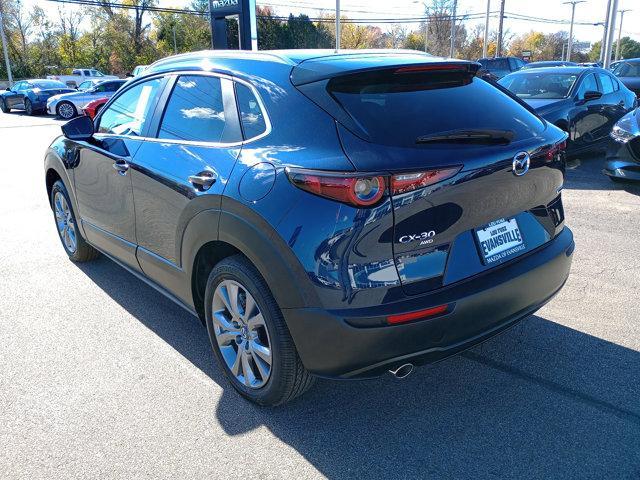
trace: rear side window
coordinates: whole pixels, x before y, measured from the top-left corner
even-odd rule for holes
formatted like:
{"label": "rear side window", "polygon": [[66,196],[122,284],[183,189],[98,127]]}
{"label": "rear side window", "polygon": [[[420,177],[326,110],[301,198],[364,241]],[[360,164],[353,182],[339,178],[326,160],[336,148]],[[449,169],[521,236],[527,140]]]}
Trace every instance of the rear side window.
{"label": "rear side window", "polygon": [[251,89],[245,85],[236,82],[236,95],[241,121],[244,138],[246,140],[254,138],[264,133],[267,129],[264,114],[258,101]]}
{"label": "rear side window", "polygon": [[160,126],[158,137],[165,139],[206,142],[224,142],[227,128],[221,83],[221,78],[210,76],[187,75],[179,77],[169,98]]}
{"label": "rear side window", "polygon": [[607,94],[612,93],[615,91],[615,87],[610,76],[601,73],[599,76],[600,82],[602,85],[603,90],[603,94]]}
{"label": "rear side window", "polygon": [[150,110],[161,83],[161,79],[153,79],[137,85],[127,90],[123,93],[107,108],[103,112],[100,118],[98,132],[121,135],[140,136],[146,119],[150,117]]}
{"label": "rear side window", "polygon": [[334,78],[330,81],[327,88],[331,94],[364,133],[367,140],[376,143],[398,146],[415,147],[418,137],[454,130],[492,129],[513,131],[516,140],[533,137],[544,130],[543,122],[523,106],[484,80],[464,74],[443,71],[435,72],[401,73],[392,70]]}

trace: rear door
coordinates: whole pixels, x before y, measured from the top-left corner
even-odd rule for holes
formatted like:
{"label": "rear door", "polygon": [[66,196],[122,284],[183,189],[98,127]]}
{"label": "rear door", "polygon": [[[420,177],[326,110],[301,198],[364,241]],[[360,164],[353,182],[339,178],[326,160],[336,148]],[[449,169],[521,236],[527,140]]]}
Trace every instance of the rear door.
{"label": "rear door", "polygon": [[78,142],[78,158],[74,170],[74,180],[80,218],[88,240],[102,250],[130,266],[138,269],[136,258],[135,216],[131,178],[131,168],[136,154],[142,143],[164,79],[154,78],[134,85],[121,93],[117,99],[102,110],[96,121],[97,132],[91,142]]}
{"label": "rear door", "polygon": [[172,290],[171,279],[180,282],[181,265],[180,250],[183,231],[190,219],[202,209],[219,209],[222,194],[240,151],[242,138],[234,96],[233,83],[229,77],[201,73],[186,73],[172,76],[154,116],[151,139],[146,140],[137,153],[132,175],[137,223],[138,259],[145,274]]}

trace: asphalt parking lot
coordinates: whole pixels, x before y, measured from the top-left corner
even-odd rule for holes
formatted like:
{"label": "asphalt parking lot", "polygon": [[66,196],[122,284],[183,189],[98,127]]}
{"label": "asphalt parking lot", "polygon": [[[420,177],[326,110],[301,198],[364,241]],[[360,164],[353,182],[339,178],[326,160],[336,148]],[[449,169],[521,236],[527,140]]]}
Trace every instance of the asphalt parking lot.
{"label": "asphalt parking lot", "polygon": [[59,243],[44,189],[43,154],[62,122],[43,116],[30,117],[16,113],[0,115],[0,217],[2,226],[0,260],[0,478],[322,478],[640,478],[640,186],[613,183],[600,174],[601,156],[572,161],[564,194],[567,223],[572,227],[577,244],[572,273],[564,289],[550,304],[512,330],[452,359],[421,369],[403,382],[390,377],[356,382],[318,381],[313,391],[285,407],[265,409],[249,404],[227,387],[216,365],[204,330],[194,318],[107,259],[79,266],[68,261]]}

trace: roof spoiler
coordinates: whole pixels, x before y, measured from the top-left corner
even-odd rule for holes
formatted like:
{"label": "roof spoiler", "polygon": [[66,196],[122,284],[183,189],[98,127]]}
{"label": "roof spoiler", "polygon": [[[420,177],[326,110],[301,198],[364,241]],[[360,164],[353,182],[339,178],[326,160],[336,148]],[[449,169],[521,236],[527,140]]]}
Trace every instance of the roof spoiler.
{"label": "roof spoiler", "polygon": [[294,86],[300,86],[306,84],[341,76],[387,71],[398,75],[405,74],[433,72],[467,73],[471,76],[475,76],[477,72],[481,67],[480,63],[461,60],[424,61],[418,62],[378,65],[372,66],[368,65],[361,68],[345,68],[341,65],[335,63],[323,62],[303,62],[292,69],[291,76],[291,81]]}

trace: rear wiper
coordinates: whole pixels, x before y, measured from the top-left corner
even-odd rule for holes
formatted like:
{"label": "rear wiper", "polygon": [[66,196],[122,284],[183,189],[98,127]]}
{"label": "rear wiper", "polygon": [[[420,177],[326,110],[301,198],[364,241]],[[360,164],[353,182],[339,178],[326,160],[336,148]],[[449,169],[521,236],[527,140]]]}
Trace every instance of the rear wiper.
{"label": "rear wiper", "polygon": [[507,130],[473,129],[475,130],[455,130],[440,132],[433,134],[422,136],[416,139],[416,144],[435,143],[466,143],[489,144],[508,144],[513,140],[514,132]]}

